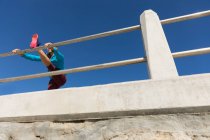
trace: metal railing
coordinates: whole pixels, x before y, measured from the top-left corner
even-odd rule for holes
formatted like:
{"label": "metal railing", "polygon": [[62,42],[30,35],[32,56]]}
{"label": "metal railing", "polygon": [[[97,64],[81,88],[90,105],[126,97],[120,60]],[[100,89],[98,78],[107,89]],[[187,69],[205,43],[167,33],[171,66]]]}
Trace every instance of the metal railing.
{"label": "metal railing", "polygon": [[[57,71],[51,72],[42,73],[30,75],[15,77],[0,79],[0,83],[9,82],[28,79],[44,77],[55,75],[72,73],[88,71],[92,70],[103,69],[113,67],[122,66],[126,65],[139,63],[146,62],[146,58],[142,57],[144,58],[139,58],[128,60],[121,61],[108,63],[96,65],[82,67]],[[54,47],[58,47],[70,44],[86,41],[104,37],[115,35],[119,34],[133,31],[142,29],[140,25],[135,25],[137,26],[133,26],[125,28],[115,30],[87,36],[82,37],[64,41],[55,43],[50,46],[41,46],[34,49],[28,49],[20,51],[18,52],[21,53],[31,52],[35,51],[48,48],[53,46]],[[197,13],[167,19],[161,21],[162,24],[168,24],[183,21],[202,17],[210,15],[210,10]],[[210,53],[210,48],[203,48],[201,49],[191,50],[179,52],[172,53],[173,57],[175,58],[189,56],[198,55],[203,54]],[[0,57],[5,57],[15,55],[17,55],[11,52],[6,53],[0,54]]]}

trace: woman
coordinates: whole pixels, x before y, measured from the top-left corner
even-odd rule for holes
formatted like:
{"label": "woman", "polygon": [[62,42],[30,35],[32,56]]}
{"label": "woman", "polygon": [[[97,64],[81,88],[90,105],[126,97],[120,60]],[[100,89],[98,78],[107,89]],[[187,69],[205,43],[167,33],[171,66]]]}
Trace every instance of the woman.
{"label": "woman", "polygon": [[[50,47],[46,50],[48,50],[48,52],[46,55],[43,50],[38,50],[39,57],[38,55],[33,55],[28,53],[18,54],[21,56],[26,59],[33,61],[40,61],[47,67],[48,71],[52,71],[63,70],[64,68],[64,57],[62,53],[58,51],[59,50],[55,47]],[[57,89],[64,85],[66,82],[66,76],[63,74],[59,75],[55,75],[50,77],[50,80],[48,84],[48,90]],[[12,52],[16,54],[21,50],[19,49],[14,49]],[[38,45],[37,40],[35,44],[32,44],[30,45],[34,47],[32,48],[36,48]],[[45,46],[49,46],[53,44],[51,43],[46,43]],[[33,43],[33,38],[32,41]]]}

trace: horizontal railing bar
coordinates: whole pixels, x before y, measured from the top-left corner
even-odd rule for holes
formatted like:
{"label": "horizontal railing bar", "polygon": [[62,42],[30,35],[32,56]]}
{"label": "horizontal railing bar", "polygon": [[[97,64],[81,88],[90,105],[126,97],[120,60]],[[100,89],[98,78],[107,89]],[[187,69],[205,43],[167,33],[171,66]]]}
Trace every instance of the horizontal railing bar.
{"label": "horizontal railing bar", "polygon": [[172,54],[174,58],[177,58],[184,57],[197,55],[206,54],[210,53],[210,47],[206,47],[208,48],[204,48],[191,50],[179,52],[176,52]]}
{"label": "horizontal railing bar", "polygon": [[210,10],[205,11],[201,12],[200,12],[187,15],[176,17],[163,20],[161,20],[161,23],[164,24],[168,24],[172,23],[179,22],[187,20],[196,19],[194,18],[199,18],[207,16],[210,16]]}
{"label": "horizontal railing bar", "polygon": [[82,67],[70,69],[56,71],[43,73],[30,75],[15,77],[10,78],[0,79],[0,83],[10,82],[22,80],[37,78],[45,77],[55,75],[64,74],[80,72],[88,71],[93,70],[109,68],[114,67],[127,65],[139,63],[144,62],[147,60],[144,58],[136,58],[138,59],[134,59],[121,61],[109,63],[107,63],[96,65]]}
{"label": "horizontal railing bar", "polygon": [[[139,30],[141,29],[140,25],[136,25],[134,26],[133,26],[125,28],[109,31],[92,35],[82,37],[68,40],[55,43],[51,46],[57,47],[58,47],[70,44],[86,41],[95,39],[105,37],[119,34],[134,31],[139,29]],[[206,11],[205,11],[192,14],[176,17],[163,20],[161,20],[162,25],[163,24],[166,24],[178,22],[192,19],[201,17],[208,16],[210,15],[210,10]],[[19,53],[33,52],[39,50],[49,48],[50,46],[41,46],[34,49],[29,49],[21,50]],[[9,52],[7,53],[0,54],[0,57],[4,57],[8,56],[17,55],[11,52]]]}
{"label": "horizontal railing bar", "polygon": [[[54,47],[58,47],[70,44],[82,42],[95,39],[100,38],[106,37],[108,36],[115,35],[128,32],[134,31],[140,29],[140,25],[135,25],[137,26],[133,26],[125,28],[109,31],[105,32],[92,35],[82,37],[68,40],[55,43],[54,43],[50,46],[42,46],[32,49],[27,49],[19,51],[19,53],[23,53],[32,52],[43,49],[46,49],[53,46]],[[4,57],[8,56],[17,55],[11,52],[7,52],[9,53],[0,54],[0,57]]]}
{"label": "horizontal railing bar", "polygon": [[[145,62],[146,62],[146,58],[142,57],[143,58],[138,58],[129,60],[125,60],[116,62],[107,63],[96,65],[82,67],[70,69],[57,71],[51,72],[42,73],[38,74],[29,75],[16,77],[1,79],[0,78],[0,83],[10,82],[22,80],[37,78],[45,77],[55,75],[64,74],[80,72],[89,71],[93,70],[109,68],[114,67],[127,65],[140,63]],[[172,53],[172,55],[174,58],[178,58],[182,57],[198,55],[210,53],[210,47],[206,48],[204,48],[192,50],[185,51]]]}

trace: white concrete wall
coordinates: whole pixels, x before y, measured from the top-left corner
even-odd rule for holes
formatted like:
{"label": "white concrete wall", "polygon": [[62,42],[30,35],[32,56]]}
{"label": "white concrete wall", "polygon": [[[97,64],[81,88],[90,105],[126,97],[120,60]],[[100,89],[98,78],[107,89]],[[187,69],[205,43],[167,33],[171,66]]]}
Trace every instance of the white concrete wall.
{"label": "white concrete wall", "polygon": [[27,93],[10,95],[0,96],[0,121],[22,121],[26,122],[42,120],[47,120],[52,121],[57,120],[61,121],[83,119],[116,117],[121,116],[131,116],[141,114],[177,113],[178,112],[201,112],[210,110],[210,74],[203,74],[197,75],[176,78],[168,80],[150,80],[129,82],[112,84],[78,88],[71,88],[49,91],[44,91]]}

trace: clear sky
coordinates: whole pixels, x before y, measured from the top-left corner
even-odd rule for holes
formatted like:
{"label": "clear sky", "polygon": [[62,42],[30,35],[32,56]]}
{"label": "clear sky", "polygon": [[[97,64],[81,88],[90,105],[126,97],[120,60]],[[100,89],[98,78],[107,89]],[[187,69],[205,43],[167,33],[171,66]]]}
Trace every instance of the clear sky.
{"label": "clear sky", "polygon": [[[151,9],[155,11],[159,16],[160,20],[207,10],[210,10],[210,0],[17,0],[10,1],[6,0],[0,0],[0,53],[6,53],[16,48],[25,49],[29,48],[32,34],[38,33],[40,38],[41,43],[50,42],[58,42],[79,37],[131,26],[139,24],[139,16],[144,10]],[[133,32],[80,43],[59,47],[59,50],[65,55],[65,69],[98,64],[143,57],[144,53],[142,38],[140,31]],[[167,25],[163,26],[171,51],[174,52],[206,47],[210,47],[210,17],[206,17]],[[74,87],[79,87],[104,84],[129,81],[148,79],[147,64],[145,63],[125,66],[87,72],[68,74],[68,81],[63,88]],[[8,57],[0,58],[0,79],[5,78],[46,72],[47,69],[39,62],[35,62],[27,60],[18,56],[12,56]],[[175,59],[178,71],[180,75],[187,75],[205,73],[210,73],[210,54],[202,55],[190,57]],[[9,94],[46,90],[49,79],[49,77],[40,78],[0,84],[0,95]]]}

